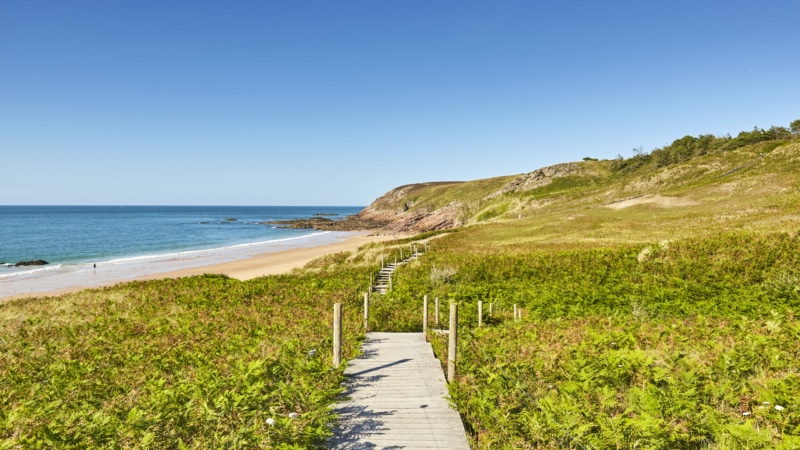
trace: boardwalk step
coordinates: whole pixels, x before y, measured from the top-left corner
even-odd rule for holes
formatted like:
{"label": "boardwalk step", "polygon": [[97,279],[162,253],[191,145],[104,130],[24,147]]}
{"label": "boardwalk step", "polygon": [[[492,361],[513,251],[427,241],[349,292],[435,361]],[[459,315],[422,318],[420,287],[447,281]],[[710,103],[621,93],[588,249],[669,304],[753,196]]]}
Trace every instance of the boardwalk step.
{"label": "boardwalk step", "polygon": [[448,393],[445,378],[438,360],[434,357],[430,344],[426,342],[423,333],[367,333],[367,339],[362,346],[362,355],[348,363],[345,373],[346,377],[344,397],[333,410],[340,416],[340,423],[334,430],[334,437],[327,442],[326,448],[345,449],[382,449],[386,448],[466,450],[470,447],[458,412],[450,408],[445,397]]}
{"label": "boardwalk step", "polygon": [[424,253],[416,253],[399,261],[385,264],[379,272],[372,288],[372,291],[381,294],[386,294],[388,291],[388,286],[395,270],[402,264],[415,260]]}

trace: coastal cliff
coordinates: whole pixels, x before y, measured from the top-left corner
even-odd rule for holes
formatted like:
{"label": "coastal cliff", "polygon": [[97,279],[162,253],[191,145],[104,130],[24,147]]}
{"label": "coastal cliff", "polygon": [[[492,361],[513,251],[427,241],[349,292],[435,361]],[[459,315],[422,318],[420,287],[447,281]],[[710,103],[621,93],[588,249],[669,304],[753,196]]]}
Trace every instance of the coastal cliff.
{"label": "coastal cliff", "polygon": [[506,214],[511,214],[525,205],[525,201],[511,201],[510,194],[519,194],[548,185],[558,178],[589,172],[579,163],[564,163],[542,168],[523,174],[464,182],[433,182],[406,185],[393,189],[377,199],[355,217],[359,220],[373,224],[380,224],[381,228],[395,232],[422,232],[455,228],[473,223],[480,222]]}
{"label": "coastal cliff", "polygon": [[[391,190],[378,198],[361,212],[342,221],[332,221],[330,229],[381,229],[392,232],[419,233],[484,223],[519,219],[532,216],[591,208],[599,208],[617,210],[645,205],[661,209],[709,204],[719,197],[736,195],[740,198],[749,198],[757,185],[767,192],[776,182],[776,173],[786,171],[796,157],[800,145],[796,141],[768,140],[749,144],[729,138],[720,138],[707,148],[700,146],[688,157],[685,143],[691,139],[684,138],[671,145],[647,154],[639,153],[630,158],[599,160],[586,157],[583,161],[562,163],[541,168],[523,174],[462,182],[432,182],[404,185]],[[740,177],[754,177],[757,181],[740,182]],[[702,137],[693,140],[703,143]]]}

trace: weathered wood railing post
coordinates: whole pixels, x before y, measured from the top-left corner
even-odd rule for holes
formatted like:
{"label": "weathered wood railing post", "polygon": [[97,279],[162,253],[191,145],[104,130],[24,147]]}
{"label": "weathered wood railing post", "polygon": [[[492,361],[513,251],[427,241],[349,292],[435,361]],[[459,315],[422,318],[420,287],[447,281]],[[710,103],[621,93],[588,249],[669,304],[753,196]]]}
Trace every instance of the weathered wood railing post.
{"label": "weathered wood railing post", "polygon": [[493,302],[490,302],[489,305],[489,318],[492,318],[493,316]]}
{"label": "weathered wood railing post", "polygon": [[483,301],[478,301],[478,327],[481,327],[483,322]]}
{"label": "weathered wood railing post", "polygon": [[427,333],[428,317],[428,294],[424,295],[423,304],[423,326],[422,324],[423,333]]}
{"label": "weathered wood railing post", "polygon": [[383,254],[381,257],[381,269],[383,269],[385,265],[384,256]]}
{"label": "weathered wood railing post", "polygon": [[457,336],[458,314],[458,303],[450,303],[449,326],[448,360],[448,371],[447,378],[450,383],[455,379],[455,373],[456,369],[455,365],[457,360]]}
{"label": "weathered wood railing post", "polygon": [[369,331],[369,293],[364,293],[364,327],[365,331]]}
{"label": "weathered wood railing post", "polygon": [[368,291],[371,292],[374,286],[374,274],[372,273],[370,273],[370,283]]}
{"label": "weathered wood railing post", "polygon": [[334,306],[334,310],[333,327],[334,331],[333,336],[333,365],[338,368],[341,362],[342,338],[342,304],[337,302]]}
{"label": "weathered wood railing post", "polygon": [[513,320],[516,321],[517,319],[517,305],[515,302],[513,309]]}
{"label": "weathered wood railing post", "polygon": [[435,325],[438,329],[440,321],[439,320],[439,308],[440,310],[439,303],[439,299],[437,296],[435,299]]}

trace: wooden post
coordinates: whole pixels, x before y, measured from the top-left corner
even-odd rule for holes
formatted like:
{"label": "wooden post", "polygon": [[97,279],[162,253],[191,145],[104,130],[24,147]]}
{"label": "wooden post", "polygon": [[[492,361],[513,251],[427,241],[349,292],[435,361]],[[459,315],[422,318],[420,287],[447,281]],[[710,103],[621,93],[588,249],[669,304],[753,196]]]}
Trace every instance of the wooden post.
{"label": "wooden post", "polygon": [[392,289],[392,273],[389,273],[388,280],[388,290],[391,291]]}
{"label": "wooden post", "polygon": [[341,362],[342,338],[342,304],[337,302],[334,306],[334,313],[333,326],[334,330],[333,337],[333,363],[334,367],[338,368]]}
{"label": "wooden post", "polygon": [[452,382],[455,377],[455,366],[457,359],[457,336],[458,314],[458,303],[450,303],[450,311],[449,320],[450,318],[449,331],[448,358],[448,372],[447,379]]}
{"label": "wooden post", "polygon": [[492,318],[493,316],[493,302],[490,302],[489,305],[489,317]]}
{"label": "wooden post", "polygon": [[423,305],[423,333],[427,333],[428,317],[428,298],[427,293],[425,296],[424,294]]}
{"label": "wooden post", "polygon": [[515,322],[517,319],[517,304],[514,304],[513,311],[513,318]]}
{"label": "wooden post", "polygon": [[365,331],[369,331],[369,293],[364,293],[364,327]]}
{"label": "wooden post", "polygon": [[440,310],[439,303],[439,299],[437,296],[435,299],[435,324],[438,329],[438,327],[440,322],[439,319],[439,308]]}
{"label": "wooden post", "polygon": [[483,301],[478,301],[478,326],[480,327],[482,326],[483,318]]}
{"label": "wooden post", "polygon": [[385,268],[384,267],[385,262],[384,259],[384,255],[382,255],[381,265],[381,269]]}

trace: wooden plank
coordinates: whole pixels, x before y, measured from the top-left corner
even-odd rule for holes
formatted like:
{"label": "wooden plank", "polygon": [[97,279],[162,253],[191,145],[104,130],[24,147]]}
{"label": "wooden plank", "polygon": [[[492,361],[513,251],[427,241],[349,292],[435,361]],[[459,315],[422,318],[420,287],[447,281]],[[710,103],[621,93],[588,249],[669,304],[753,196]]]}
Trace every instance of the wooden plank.
{"label": "wooden plank", "polygon": [[444,373],[429,344],[422,333],[367,333],[367,339],[362,347],[362,356],[349,362],[345,373],[347,377],[343,399],[336,406],[334,411],[340,416],[340,422],[334,430],[335,436],[327,442],[327,448],[350,449],[386,449],[390,448],[468,450],[469,446],[461,419],[457,411],[451,408],[445,397],[448,393]]}

